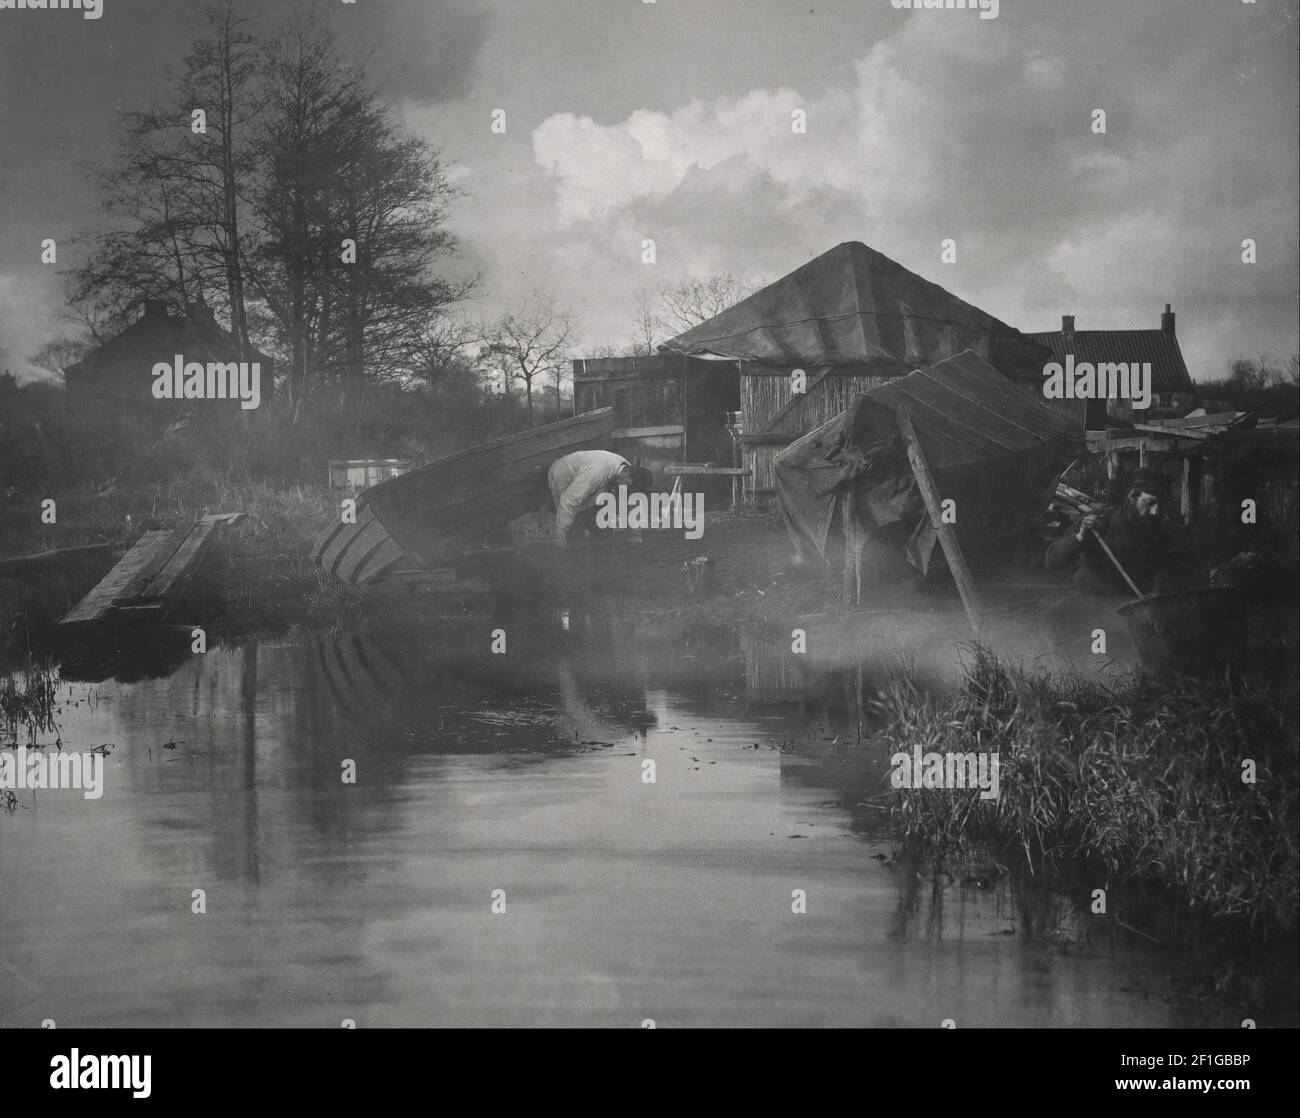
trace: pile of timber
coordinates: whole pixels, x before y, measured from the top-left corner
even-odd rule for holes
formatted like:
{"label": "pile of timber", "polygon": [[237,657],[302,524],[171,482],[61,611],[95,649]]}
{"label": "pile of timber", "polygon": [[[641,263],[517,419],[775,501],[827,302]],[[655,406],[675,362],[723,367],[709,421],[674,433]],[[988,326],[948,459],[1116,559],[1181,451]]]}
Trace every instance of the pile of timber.
{"label": "pile of timber", "polygon": [[1109,507],[1095,498],[1060,481],[1047,511],[1035,526],[1037,535],[1048,543],[1059,537],[1065,530],[1082,516],[1104,512]]}
{"label": "pile of timber", "polygon": [[132,620],[159,621],[164,619],[199,566],[221,527],[238,523],[245,514],[230,513],[203,517],[195,523],[172,529],[147,532],[90,592],[60,622],[60,627],[83,626]]}
{"label": "pile of timber", "polygon": [[1099,513],[1106,508],[1104,504],[1091,496],[1060,482],[1057,486],[1055,494],[1049,506],[1050,510],[1059,515],[1064,516],[1072,520],[1084,515]]}

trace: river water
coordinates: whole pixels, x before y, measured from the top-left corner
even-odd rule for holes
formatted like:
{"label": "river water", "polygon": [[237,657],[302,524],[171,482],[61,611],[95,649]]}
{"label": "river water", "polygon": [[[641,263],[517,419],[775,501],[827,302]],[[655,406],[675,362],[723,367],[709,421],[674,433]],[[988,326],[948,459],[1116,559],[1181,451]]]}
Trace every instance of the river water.
{"label": "river water", "polygon": [[341,1026],[688,1026],[1159,1026],[1191,1023],[1164,986],[1169,968],[1154,950],[1098,931],[1054,893],[1010,885],[1011,876],[948,877],[895,856],[879,797],[886,789],[886,759],[857,744],[858,674],[804,664],[780,642],[564,615],[525,630],[507,628],[505,652],[491,652],[493,622],[472,620],[360,636],[304,634],[186,657],[159,678],[60,684],[60,733],[65,750],[109,745],[101,800],[71,790],[19,792],[19,807],[0,817],[0,1024],[7,1026]]}

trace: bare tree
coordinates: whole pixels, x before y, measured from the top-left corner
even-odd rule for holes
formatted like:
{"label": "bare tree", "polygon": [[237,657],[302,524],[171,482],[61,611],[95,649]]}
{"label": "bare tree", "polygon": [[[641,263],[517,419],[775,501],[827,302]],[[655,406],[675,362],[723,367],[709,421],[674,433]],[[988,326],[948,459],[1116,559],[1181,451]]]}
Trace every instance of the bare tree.
{"label": "bare tree", "polygon": [[255,84],[260,67],[256,40],[246,30],[253,18],[236,16],[234,0],[224,0],[206,9],[207,33],[196,41],[185,63],[179,105],[208,106],[208,134],[189,134],[189,164],[181,169],[195,195],[201,221],[208,231],[207,241],[224,279],[231,329],[245,354],[251,351],[246,303],[240,215],[241,188],[252,174],[252,151],[244,136],[267,103],[266,93]]}
{"label": "bare tree", "polygon": [[287,356],[285,384],[295,423],[309,397],[324,388],[358,429],[374,384],[419,378],[430,356],[428,332],[443,313],[475,287],[477,277],[452,281],[434,274],[434,263],[455,251],[454,241],[444,226],[448,204],[457,192],[447,178],[437,151],[403,133],[361,69],[343,63],[330,32],[301,19],[288,24],[267,47],[264,80],[272,96],[255,135],[261,170],[250,192],[257,236],[246,257],[249,283],[271,313],[276,339]]}
{"label": "bare tree", "polygon": [[486,346],[483,354],[505,375],[507,385],[512,380],[522,381],[525,389],[528,424],[533,425],[533,381],[539,374],[552,373],[562,377],[575,336],[575,328],[571,316],[548,300],[535,296],[533,300],[518,310],[507,313],[493,325],[485,330]]}
{"label": "bare tree", "polygon": [[30,356],[29,363],[36,367],[61,376],[68,367],[78,362],[94,346],[90,339],[79,340],[63,336],[59,336],[45,343]]}
{"label": "bare tree", "polygon": [[[152,107],[124,112],[118,127],[115,153],[93,172],[114,225],[80,238],[92,244],[88,258],[71,272],[70,299],[93,316],[121,321],[145,298],[164,298],[178,308],[213,297],[229,316],[233,333],[245,351],[249,345],[241,243],[241,189],[254,170],[247,128],[264,106],[255,41],[244,28],[251,20],[235,16],[234,0],[224,0],[207,8],[206,25],[195,40],[179,72],[165,70],[166,91]],[[204,114],[202,129],[190,112],[201,109]]]}
{"label": "bare tree", "polygon": [[1267,369],[1262,362],[1247,358],[1238,358],[1230,364],[1228,383],[1243,393],[1256,392],[1266,386],[1269,378]]}
{"label": "bare tree", "polygon": [[571,379],[568,368],[568,362],[561,362],[554,365],[551,371],[555,393],[555,416],[558,421],[562,416],[562,392],[564,383],[567,375]]}
{"label": "bare tree", "polygon": [[471,362],[470,351],[473,346],[482,344],[481,331],[464,318],[451,314],[442,314],[433,319],[410,345],[407,352],[406,373],[402,380],[406,383],[435,387],[449,376],[460,374]]}
{"label": "bare tree", "polygon": [[633,328],[632,343],[634,355],[649,355],[654,353],[655,336],[657,332],[657,323],[654,296],[644,288],[636,293],[633,303]]}
{"label": "bare tree", "polygon": [[705,277],[686,279],[661,289],[658,298],[658,314],[655,324],[662,331],[671,336],[688,330],[729,308],[746,297],[762,285],[760,281],[747,276],[728,273],[716,273]]}
{"label": "bare tree", "polygon": [[[222,0],[208,9],[207,23],[155,108],[125,113],[114,157],[99,170],[99,183],[114,224],[94,233],[88,260],[72,272],[71,300],[88,319],[121,325],[145,298],[164,298],[177,309],[202,300],[225,314],[241,347],[257,346],[279,357],[293,423],[298,423],[306,399],[325,386],[335,391],[324,397],[359,425],[373,383],[404,380],[418,360],[425,328],[472,289],[476,279],[450,280],[435,274],[436,261],[455,250],[444,220],[455,191],[435,150],[402,130],[360,67],[345,64],[329,32],[302,17],[259,39],[235,12],[235,0]],[[190,109],[204,108],[204,130],[193,131]]]}

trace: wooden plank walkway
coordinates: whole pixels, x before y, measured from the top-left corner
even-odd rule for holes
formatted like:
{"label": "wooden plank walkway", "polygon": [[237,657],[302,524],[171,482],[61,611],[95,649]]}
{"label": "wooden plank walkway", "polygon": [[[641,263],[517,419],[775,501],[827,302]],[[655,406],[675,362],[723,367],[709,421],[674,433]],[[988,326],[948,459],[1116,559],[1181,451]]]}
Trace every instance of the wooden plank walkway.
{"label": "wooden plank walkway", "polygon": [[60,622],[61,626],[89,624],[117,619],[161,620],[200,564],[220,528],[237,522],[243,514],[222,514],[203,518],[194,524],[173,529],[146,532],[119,562]]}

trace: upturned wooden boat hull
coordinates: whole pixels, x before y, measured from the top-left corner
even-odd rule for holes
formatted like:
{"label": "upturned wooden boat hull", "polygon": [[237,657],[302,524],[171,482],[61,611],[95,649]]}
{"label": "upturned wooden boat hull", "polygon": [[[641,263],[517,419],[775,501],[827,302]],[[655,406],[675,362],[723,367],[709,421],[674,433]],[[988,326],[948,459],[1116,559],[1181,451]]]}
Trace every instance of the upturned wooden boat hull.
{"label": "upturned wooden boat hull", "polygon": [[365,490],[357,499],[356,524],[338,522],[324,531],[314,544],[313,559],[317,565],[347,582],[360,585],[372,583],[403,569],[427,568],[449,563],[492,531],[519,516],[542,507],[546,498],[545,472],[557,458],[577,450],[607,448],[614,426],[614,409],[606,408],[499,438],[436,461]]}

